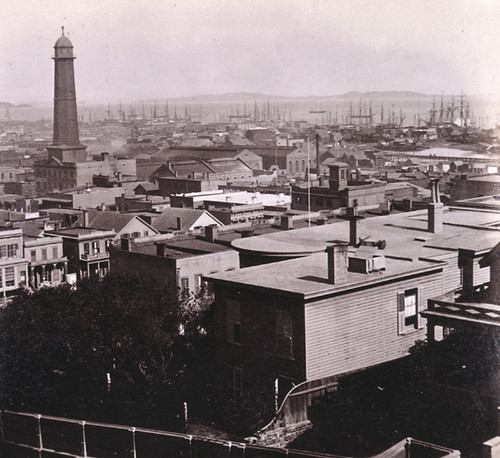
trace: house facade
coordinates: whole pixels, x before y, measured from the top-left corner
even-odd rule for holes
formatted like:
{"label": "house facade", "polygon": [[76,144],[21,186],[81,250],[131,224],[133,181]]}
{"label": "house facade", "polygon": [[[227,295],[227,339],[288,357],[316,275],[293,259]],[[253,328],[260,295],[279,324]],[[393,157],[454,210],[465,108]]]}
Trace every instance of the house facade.
{"label": "house facade", "polygon": [[231,271],[239,268],[239,257],[237,252],[228,247],[195,238],[190,238],[183,240],[160,241],[136,244],[131,240],[124,240],[120,246],[109,246],[110,254],[111,268],[113,272],[131,273],[154,278],[161,284],[176,288],[180,291],[196,294],[202,284],[202,277],[211,273]]}
{"label": "house facade", "polygon": [[68,265],[68,261],[66,257],[63,253],[63,238],[48,236],[34,237],[24,236],[24,243],[25,257],[29,260],[28,271],[28,276],[29,286],[34,289],[38,289],[44,287],[54,287],[64,283]]}
{"label": "house facade", "polygon": [[22,229],[8,229],[4,230],[0,230],[0,304],[5,305],[9,299],[19,293],[27,284],[27,279],[28,263],[23,252],[23,242]]}
{"label": "house facade", "polygon": [[61,237],[63,241],[63,254],[68,258],[68,274],[73,274],[71,281],[93,276],[103,277],[108,273],[110,268],[108,247],[115,236],[115,232],[111,230],[105,230],[82,227],[77,227],[73,228],[66,228],[56,231],[52,231],[50,234]]}
{"label": "house facade", "polygon": [[[248,268],[218,276],[213,274],[209,279],[215,284],[216,310],[217,362],[222,381],[231,391],[251,395],[255,390],[264,388],[272,403],[276,384],[282,399],[292,385],[308,380],[330,378],[405,356],[416,341],[425,339],[425,327],[419,313],[429,297],[442,292],[442,265],[423,261],[416,262],[385,258],[385,271],[378,269],[368,273],[348,271],[347,252],[332,255],[328,253],[315,254],[307,258]],[[346,272],[336,274],[341,279],[333,281],[328,270],[337,268],[339,263]],[[236,371],[240,374],[241,386],[232,385]],[[344,256],[344,260],[333,259]]]}

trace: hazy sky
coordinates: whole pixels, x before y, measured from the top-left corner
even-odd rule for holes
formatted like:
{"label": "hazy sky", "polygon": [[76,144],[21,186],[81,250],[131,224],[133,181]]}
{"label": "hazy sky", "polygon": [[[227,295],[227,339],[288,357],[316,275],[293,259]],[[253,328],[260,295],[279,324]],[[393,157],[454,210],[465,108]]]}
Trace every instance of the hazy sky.
{"label": "hazy sky", "polygon": [[88,103],[128,102],[146,98],[159,99],[202,94],[246,91],[280,95],[329,95],[352,91],[410,90],[431,94],[488,93],[500,96],[500,0],[490,0],[229,0],[163,1],[157,0],[0,0],[0,101],[14,102],[49,101],[53,98],[53,47],[63,25],[74,46],[77,98]]}

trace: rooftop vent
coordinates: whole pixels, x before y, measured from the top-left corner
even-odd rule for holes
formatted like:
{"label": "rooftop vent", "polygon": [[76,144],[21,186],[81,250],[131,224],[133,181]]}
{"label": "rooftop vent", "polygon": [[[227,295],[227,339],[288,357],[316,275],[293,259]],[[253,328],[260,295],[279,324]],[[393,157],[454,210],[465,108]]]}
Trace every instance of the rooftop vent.
{"label": "rooftop vent", "polygon": [[384,270],[386,266],[385,261],[385,256],[379,253],[378,247],[362,246],[354,253],[348,257],[348,269],[352,272],[363,273],[367,274],[373,272]]}

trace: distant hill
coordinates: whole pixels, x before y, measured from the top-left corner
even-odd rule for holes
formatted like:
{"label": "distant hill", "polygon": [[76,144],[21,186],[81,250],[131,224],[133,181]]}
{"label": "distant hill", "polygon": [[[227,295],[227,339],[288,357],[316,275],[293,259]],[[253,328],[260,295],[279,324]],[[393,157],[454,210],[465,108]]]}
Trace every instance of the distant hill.
{"label": "distant hill", "polygon": [[6,102],[0,102],[0,108],[32,108],[32,106],[28,104],[14,104]]}
{"label": "distant hill", "polygon": [[421,93],[408,91],[377,91],[367,92],[351,91],[334,97],[341,98],[365,98],[384,99],[411,98],[420,99],[430,97],[429,95]]}
{"label": "distant hill", "polygon": [[[176,103],[206,103],[211,102],[228,103],[261,101],[284,101],[288,100],[305,101],[310,100],[355,99],[424,99],[432,96],[416,92],[406,91],[378,91],[366,92],[352,91],[347,93],[332,95],[285,96],[260,93],[239,92],[235,93],[213,94],[205,94],[188,97],[169,98],[168,101]],[[144,100],[133,102],[136,104],[142,104],[149,105],[154,104],[161,105],[163,102],[161,98],[154,100]]]}

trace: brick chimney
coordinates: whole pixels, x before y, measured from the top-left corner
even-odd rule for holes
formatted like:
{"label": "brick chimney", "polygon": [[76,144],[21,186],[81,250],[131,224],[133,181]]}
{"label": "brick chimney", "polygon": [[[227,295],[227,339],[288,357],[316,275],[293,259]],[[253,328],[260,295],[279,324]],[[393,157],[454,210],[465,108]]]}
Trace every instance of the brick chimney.
{"label": "brick chimney", "polygon": [[129,237],[123,236],[120,238],[121,243],[120,247],[122,251],[131,251],[131,240]]}
{"label": "brick chimney", "polygon": [[474,250],[462,249],[460,247],[458,255],[458,265],[461,270],[462,284],[462,291],[465,298],[472,298],[474,291],[474,260],[475,252]]}
{"label": "brick chimney", "polygon": [[87,210],[83,210],[83,227],[88,227],[89,225],[89,212]]}
{"label": "brick chimney", "polygon": [[216,225],[208,225],[210,226],[205,226],[205,239],[207,242],[214,243],[217,237],[217,235],[218,229]]}
{"label": "brick chimney", "polygon": [[349,218],[349,245],[353,246],[357,246],[359,242],[361,236],[366,233],[366,220],[363,216],[354,215]]}
{"label": "brick chimney", "polygon": [[334,245],[328,246],[326,250],[327,254],[327,259],[328,281],[331,284],[336,284],[347,279],[348,258],[347,254],[348,246],[347,242],[339,242]]}
{"label": "brick chimney", "polygon": [[442,232],[443,226],[443,205],[440,200],[439,185],[439,178],[431,179],[431,196],[432,202],[428,204],[428,231],[432,233],[438,233]]}
{"label": "brick chimney", "polygon": [[166,256],[165,255],[165,250],[166,246],[164,244],[160,243],[156,243],[156,255],[162,257]]}
{"label": "brick chimney", "polygon": [[288,230],[293,229],[293,219],[292,215],[282,215],[280,221],[280,225],[282,230]]}

